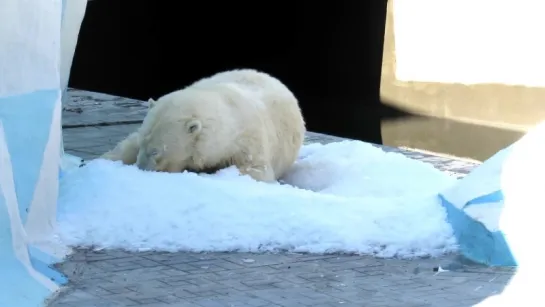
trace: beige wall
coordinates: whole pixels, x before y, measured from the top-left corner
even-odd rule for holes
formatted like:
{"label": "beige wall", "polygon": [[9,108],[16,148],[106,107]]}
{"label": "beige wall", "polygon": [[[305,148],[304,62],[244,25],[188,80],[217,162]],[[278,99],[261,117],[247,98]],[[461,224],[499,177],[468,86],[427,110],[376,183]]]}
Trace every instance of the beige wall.
{"label": "beige wall", "polygon": [[[422,6],[429,0],[414,0],[418,4],[414,11],[408,11],[406,6],[394,15],[394,6],[398,0],[389,0],[382,72],[381,96],[383,103],[420,116],[388,120],[382,121],[382,137],[385,145],[406,146],[483,160],[514,141],[526,130],[545,118],[545,87],[531,87],[516,83],[523,83],[530,79],[522,74],[539,69],[541,64],[525,71],[520,69],[514,71],[522,77],[510,76],[506,71],[510,66],[500,70],[505,76],[487,70],[480,65],[467,65],[464,57],[459,53],[464,52],[466,57],[475,48],[481,50],[492,40],[486,40],[487,34],[496,38],[502,34],[488,27],[487,31],[475,29],[482,38],[481,46],[476,45],[474,35],[466,28],[457,32],[444,30],[448,25],[439,25],[428,33],[422,25],[413,27],[410,22],[420,22],[434,12],[433,8],[422,14]],[[433,81],[433,67],[426,67],[426,56],[431,59],[429,64],[443,67],[440,61],[453,61],[444,67],[454,70],[456,65],[462,66],[461,73],[452,72],[454,81],[450,83]],[[525,53],[524,49],[533,48],[532,44],[526,46],[519,39],[516,52],[512,51],[496,56],[514,67],[518,67],[517,60],[523,57],[527,64],[529,57],[534,55]],[[403,58],[405,66],[411,66],[411,55],[414,60],[414,66],[422,68],[422,74],[413,68],[414,81],[399,81],[396,76],[396,60]],[[402,17],[406,18],[396,26],[404,25],[405,29],[398,29],[398,42],[403,42],[405,50],[396,50],[396,34],[394,28],[394,21]],[[436,55],[440,52],[451,52],[447,49],[450,43],[461,49],[450,54]],[[441,24],[441,16],[436,16],[425,22]],[[510,37],[498,39],[504,46],[508,46]],[[420,47],[425,59],[417,57],[415,51]],[[515,85],[506,85],[498,82],[502,77]],[[440,76],[437,72],[437,79],[442,80],[449,78],[448,72]],[[405,33],[407,29],[420,29],[418,34]],[[484,18],[480,24],[474,23],[474,28],[483,27]],[[485,53],[480,60],[489,61]],[[464,18],[459,17],[459,23],[465,23]],[[478,61],[479,57],[472,57],[471,61]],[[472,37],[465,40],[464,33]],[[442,46],[436,50],[434,43]],[[464,73],[468,76],[467,80],[463,80]],[[425,38],[431,42],[421,43]],[[405,53],[396,56],[396,51]],[[480,7],[482,13],[487,7]],[[441,32],[449,34],[441,37]],[[536,75],[536,83],[541,79]],[[487,78],[494,82],[486,82]],[[414,46],[409,45],[414,40]]]}

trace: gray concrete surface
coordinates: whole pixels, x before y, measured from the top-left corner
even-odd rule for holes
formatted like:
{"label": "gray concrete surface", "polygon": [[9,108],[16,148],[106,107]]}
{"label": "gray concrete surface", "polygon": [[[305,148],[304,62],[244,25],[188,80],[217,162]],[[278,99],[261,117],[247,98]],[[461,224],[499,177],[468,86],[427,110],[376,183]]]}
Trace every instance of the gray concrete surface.
{"label": "gray concrete surface", "polygon": [[[454,254],[438,258],[405,260],[395,259],[379,259],[369,256],[347,255],[273,254],[216,253],[160,253],[156,252],[132,253],[116,250],[76,250],[74,254],[57,267],[70,278],[70,284],[48,304],[53,307],[75,307],[144,306],[153,307],[182,306],[208,307],[223,306],[257,307],[274,306],[312,306],[316,307],[335,306],[396,306],[415,307],[419,306],[458,307],[471,306],[492,295],[499,294],[515,273],[514,269],[486,268],[464,262]],[[92,107],[89,111],[77,112],[65,108],[63,122],[67,123],[64,131],[65,151],[86,159],[91,159],[103,153],[136,128],[139,124],[124,124],[123,118],[118,115],[110,121],[104,121],[103,114],[121,114],[122,108],[138,109],[136,118],[145,114],[139,102],[103,95],[80,91],[71,91],[70,108],[77,108],[78,101]],[[426,162],[454,176],[461,177],[475,167],[474,163],[419,152],[384,147],[385,151],[398,151],[412,158]],[[341,139],[309,132],[306,141],[325,143]],[[117,109],[116,113],[92,108]],[[93,101],[94,97],[100,97],[99,101]],[[437,270],[438,266],[448,271]]]}
{"label": "gray concrete surface", "polygon": [[[491,269],[460,265],[454,256],[431,259],[408,260],[378,259],[368,256],[332,255],[270,254],[220,253],[197,254],[185,253],[142,253],[134,254],[121,251],[78,251],[70,260],[60,265],[61,270],[68,274],[72,282],[68,291],[60,295],[51,306],[77,307],[136,306],[162,307],[171,306],[200,306],[204,307],[227,306],[406,306],[442,306],[451,307],[470,306],[493,294],[500,293],[512,275],[511,270]],[[435,272],[434,268],[440,266],[453,269],[447,272]]]}

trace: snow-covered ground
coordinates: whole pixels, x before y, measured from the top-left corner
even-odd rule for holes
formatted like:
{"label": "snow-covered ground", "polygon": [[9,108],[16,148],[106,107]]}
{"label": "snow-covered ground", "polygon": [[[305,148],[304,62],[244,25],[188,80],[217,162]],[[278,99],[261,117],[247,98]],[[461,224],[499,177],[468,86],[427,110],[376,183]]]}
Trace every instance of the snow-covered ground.
{"label": "snow-covered ground", "polygon": [[456,246],[451,227],[446,220],[446,214],[437,197],[438,192],[457,181],[429,165],[406,157],[397,153],[386,153],[372,145],[357,141],[345,141],[326,145],[316,144],[304,146],[297,162],[281,184],[269,184],[257,182],[246,176],[240,176],[235,168],[227,168],[213,175],[186,173],[173,174],[141,171],[133,166],[124,166],[119,163],[101,160],[96,160],[61,177],[58,216],[57,238],[65,244],[99,248],[121,248],[131,250],[186,251],[284,251],[322,253],[327,252],[340,252],[370,254],[382,257],[406,257],[436,255],[455,250]]}

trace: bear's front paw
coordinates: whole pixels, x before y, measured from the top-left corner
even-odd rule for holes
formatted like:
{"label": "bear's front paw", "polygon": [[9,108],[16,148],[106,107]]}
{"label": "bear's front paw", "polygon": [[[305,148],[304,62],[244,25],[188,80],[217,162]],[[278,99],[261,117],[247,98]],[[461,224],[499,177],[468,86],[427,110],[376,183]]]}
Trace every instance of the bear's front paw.
{"label": "bear's front paw", "polygon": [[257,181],[268,182],[275,182],[276,180],[272,167],[266,165],[264,166],[257,166],[239,167],[239,171],[244,175],[248,175]]}

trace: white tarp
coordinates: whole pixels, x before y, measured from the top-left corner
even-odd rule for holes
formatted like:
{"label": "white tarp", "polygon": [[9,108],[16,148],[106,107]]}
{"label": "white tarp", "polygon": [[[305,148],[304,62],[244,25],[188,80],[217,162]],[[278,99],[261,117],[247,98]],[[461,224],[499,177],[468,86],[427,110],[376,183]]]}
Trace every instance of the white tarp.
{"label": "white tarp", "polygon": [[38,306],[65,281],[61,275],[48,267],[56,255],[63,253],[52,246],[40,246],[40,236],[50,231],[55,224],[56,206],[58,191],[58,179],[62,153],[61,112],[62,108],[61,95],[66,86],[79,30],[87,4],[87,0],[71,0],[64,3],[60,0],[0,0],[0,272],[0,306]]}

